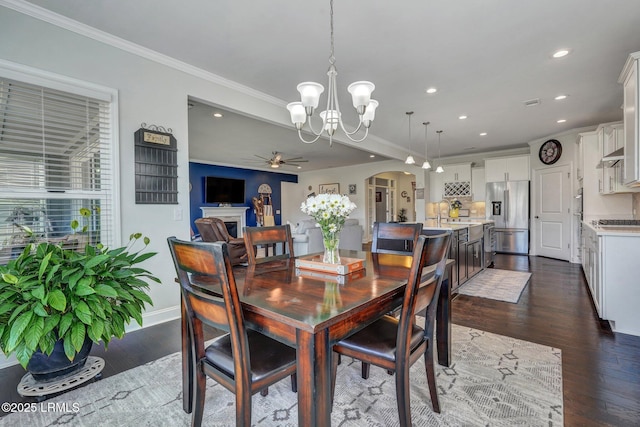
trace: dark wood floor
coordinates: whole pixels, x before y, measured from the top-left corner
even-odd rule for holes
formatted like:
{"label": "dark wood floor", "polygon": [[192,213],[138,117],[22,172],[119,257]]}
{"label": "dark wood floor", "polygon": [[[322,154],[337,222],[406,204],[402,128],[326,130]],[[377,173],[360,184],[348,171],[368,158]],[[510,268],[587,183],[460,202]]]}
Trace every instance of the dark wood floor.
{"label": "dark wood floor", "polygon": [[[458,324],[559,348],[562,350],[563,366],[564,417],[566,426],[640,426],[640,337],[612,333],[606,324],[599,321],[595,315],[580,266],[541,257],[498,255],[495,262],[496,268],[533,272],[530,284],[525,289],[518,304],[514,304],[459,295],[453,301],[453,321]],[[107,351],[95,345],[91,354],[105,358],[106,366],[102,376],[107,377],[179,350],[180,336],[178,320],[128,334],[120,341],[114,340]],[[29,401],[16,394],[16,386],[24,373],[20,366],[0,370],[0,402],[14,402]]]}

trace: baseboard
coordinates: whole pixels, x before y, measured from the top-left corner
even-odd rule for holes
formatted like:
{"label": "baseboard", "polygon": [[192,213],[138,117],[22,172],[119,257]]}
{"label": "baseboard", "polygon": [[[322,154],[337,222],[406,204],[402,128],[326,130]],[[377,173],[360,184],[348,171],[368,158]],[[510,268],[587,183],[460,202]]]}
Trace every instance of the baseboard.
{"label": "baseboard", "polygon": [[[165,309],[148,312],[143,314],[143,326],[138,325],[137,322],[133,321],[124,329],[126,333],[142,329],[170,321],[180,318],[180,307],[178,304],[177,306],[171,307]],[[1,369],[19,364],[14,354],[7,358],[0,351],[0,369]]]}

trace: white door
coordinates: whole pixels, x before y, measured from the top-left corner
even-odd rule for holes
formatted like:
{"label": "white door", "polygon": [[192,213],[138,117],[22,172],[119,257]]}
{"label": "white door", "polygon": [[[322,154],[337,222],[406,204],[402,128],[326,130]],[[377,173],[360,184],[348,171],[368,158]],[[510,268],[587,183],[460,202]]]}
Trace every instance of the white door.
{"label": "white door", "polygon": [[571,251],[570,245],[571,239],[571,200],[572,202],[570,175],[570,164],[556,167],[534,170],[534,176],[536,199],[533,225],[535,229],[535,250],[537,255],[570,261]]}

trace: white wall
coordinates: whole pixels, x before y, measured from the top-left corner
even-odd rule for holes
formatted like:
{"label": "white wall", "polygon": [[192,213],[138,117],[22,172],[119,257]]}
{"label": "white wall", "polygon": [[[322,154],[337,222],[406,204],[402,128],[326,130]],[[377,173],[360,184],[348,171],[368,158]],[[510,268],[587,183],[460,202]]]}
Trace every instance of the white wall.
{"label": "white wall", "polygon": [[[390,160],[374,163],[306,172],[299,174],[299,180],[297,190],[286,196],[304,200],[309,193],[314,192],[318,193],[318,185],[325,183],[339,183],[341,193],[348,193],[349,184],[357,184],[357,194],[348,196],[357,206],[349,218],[357,218],[362,225],[366,224],[366,179],[374,175],[391,171],[406,171],[416,174],[416,188],[424,188],[424,172],[418,167],[405,165],[401,160]],[[288,220],[294,224],[309,217],[297,209],[285,212],[283,208],[282,216],[283,222]],[[424,200],[416,200],[416,211],[418,215],[418,220],[424,218],[425,209]]]}
{"label": "white wall", "polygon": [[[159,253],[143,265],[161,279],[163,284],[152,284],[150,294],[155,304],[144,313],[145,326],[179,317],[179,288],[174,281],[175,272],[165,239],[173,235],[185,239],[189,239],[188,126],[187,102],[188,96],[211,101],[225,107],[284,124],[290,121],[283,102],[243,87],[224,84],[220,78],[185,65],[140,49],[141,56],[96,40],[107,38],[103,34],[95,33],[93,38],[82,36],[77,33],[0,6],[0,58],[63,76],[104,86],[118,91],[119,98],[120,184],[121,227],[120,234],[124,242],[132,232],[140,232],[151,238],[150,250]],[[136,205],[134,183],[134,132],[144,123],[170,127],[178,143],[178,205]],[[0,367],[11,363],[0,356]],[[174,213],[181,213],[182,220],[174,220]]]}

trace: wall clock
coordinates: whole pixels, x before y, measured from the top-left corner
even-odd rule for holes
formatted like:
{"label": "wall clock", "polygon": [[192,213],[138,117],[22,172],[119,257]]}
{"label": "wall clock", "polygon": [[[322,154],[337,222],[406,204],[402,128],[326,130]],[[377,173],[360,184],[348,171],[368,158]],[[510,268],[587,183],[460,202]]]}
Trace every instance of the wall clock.
{"label": "wall clock", "polygon": [[551,139],[542,144],[539,151],[539,158],[542,163],[549,165],[556,163],[560,159],[562,152],[562,147],[559,141],[554,139]]}

